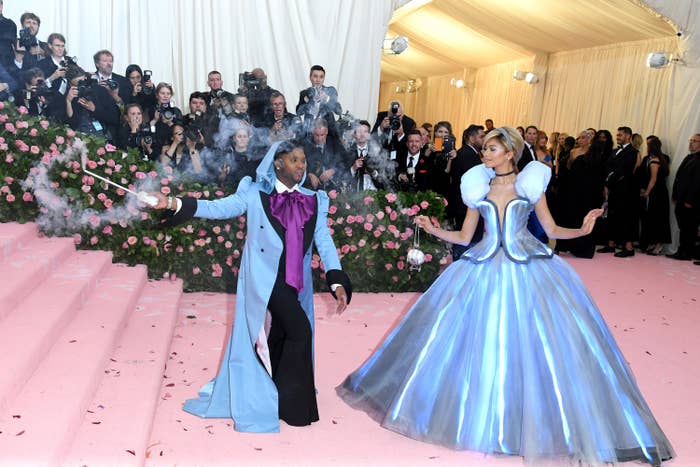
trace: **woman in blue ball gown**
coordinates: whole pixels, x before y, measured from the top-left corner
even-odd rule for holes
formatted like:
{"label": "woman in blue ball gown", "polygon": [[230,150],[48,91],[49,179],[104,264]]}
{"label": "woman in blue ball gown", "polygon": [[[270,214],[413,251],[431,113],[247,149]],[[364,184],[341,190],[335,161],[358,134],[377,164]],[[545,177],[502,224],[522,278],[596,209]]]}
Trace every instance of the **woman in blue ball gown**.
{"label": "woman in blue ball gown", "polygon": [[461,179],[462,196],[469,210],[461,231],[446,231],[433,225],[427,217],[418,217],[416,223],[428,232],[448,242],[468,245],[480,214],[485,220],[486,232],[482,240],[443,272],[368,360],[337,388],[338,394],[350,405],[366,412],[384,427],[416,439],[458,449],[523,456],[526,462],[559,461],[592,465],[637,460],[656,465],[674,456],[673,449],[649,409],[622,354],[588,292],[575,271],[527,231],[527,218],[533,208],[550,238],[573,238],[590,233],[602,209],[589,211],[578,230],[555,226],[543,195],[552,171],[540,162],[530,162],[519,175],[514,172],[514,154],[519,154],[524,142],[515,128],[495,128],[485,138],[483,164],[470,169]]}

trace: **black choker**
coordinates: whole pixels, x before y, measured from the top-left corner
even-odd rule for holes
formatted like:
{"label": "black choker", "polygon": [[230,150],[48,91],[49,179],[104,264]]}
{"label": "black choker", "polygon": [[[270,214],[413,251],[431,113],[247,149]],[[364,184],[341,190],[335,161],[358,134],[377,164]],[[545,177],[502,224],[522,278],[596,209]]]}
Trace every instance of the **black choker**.
{"label": "black choker", "polygon": [[495,176],[498,177],[502,177],[510,175],[514,173],[516,171],[512,170],[510,172],[504,173],[498,174],[500,173],[495,173]]}

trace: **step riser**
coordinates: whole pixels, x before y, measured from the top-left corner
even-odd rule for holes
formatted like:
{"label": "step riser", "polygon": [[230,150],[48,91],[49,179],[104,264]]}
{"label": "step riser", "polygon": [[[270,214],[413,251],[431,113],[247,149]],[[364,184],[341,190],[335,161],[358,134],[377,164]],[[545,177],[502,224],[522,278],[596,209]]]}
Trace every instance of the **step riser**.
{"label": "step riser", "polygon": [[[100,252],[78,252],[67,261],[65,267],[59,269],[50,276],[41,290],[36,291],[6,318],[0,331],[0,355],[14,355],[3,366],[3,371],[0,375],[0,413],[6,411],[8,402],[14,399],[40,363],[64,328],[68,325],[83,305],[100,277],[111,263],[111,254]],[[49,304],[45,304],[45,296],[56,297]]]}
{"label": "step riser", "polygon": [[[115,264],[71,324],[65,330],[10,409],[8,416],[15,412],[26,414],[15,425],[18,429],[27,429],[26,434],[7,443],[0,440],[0,451],[4,459],[11,459],[14,463],[30,456],[37,465],[57,465],[65,457],[95,392],[104,375],[105,366],[147,279],[145,268],[129,268]],[[47,423],[46,414],[51,414],[51,422]],[[38,453],[35,446],[42,446]]]}
{"label": "step riser", "polygon": [[[163,375],[176,322],[182,289],[181,281],[173,282],[150,282],[145,288],[109,364],[109,368],[121,371],[119,379],[105,375],[90,407],[91,411],[85,417],[64,465],[105,465],[140,466],[144,463],[154,417],[160,400]],[[134,455],[126,452],[126,447],[133,451]],[[92,422],[101,422],[97,426]]]}
{"label": "step riser", "polygon": [[72,239],[60,238],[52,239],[38,239],[31,243],[18,249],[13,255],[0,264],[0,275],[5,282],[4,286],[0,291],[0,321],[15,308],[67,258],[75,251]]}
{"label": "step riser", "polygon": [[35,224],[4,223],[6,224],[0,224],[0,262],[1,262],[8,258],[19,248],[32,242],[37,236],[37,229]]}

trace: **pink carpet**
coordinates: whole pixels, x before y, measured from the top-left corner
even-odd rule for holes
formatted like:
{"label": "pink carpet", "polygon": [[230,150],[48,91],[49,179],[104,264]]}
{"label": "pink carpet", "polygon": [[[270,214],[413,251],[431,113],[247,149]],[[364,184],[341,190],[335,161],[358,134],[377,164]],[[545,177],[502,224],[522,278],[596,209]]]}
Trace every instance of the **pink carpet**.
{"label": "pink carpet", "polygon": [[[0,362],[0,466],[42,465],[92,466],[356,465],[442,466],[447,465],[524,465],[519,457],[491,457],[424,444],[383,429],[363,413],[350,409],[336,397],[334,387],[363,361],[417,298],[418,294],[356,294],[344,316],[326,316],[335,306],[328,295],[317,295],[316,374],[321,421],[303,429],[282,425],[280,434],[241,434],[232,430],[232,420],[203,420],[181,411],[182,404],[216,373],[233,317],[236,296],[210,293],[182,294],[180,281],[147,281],[145,268],[111,264],[111,253],[75,251],[70,239],[48,239],[37,235],[35,225],[0,224]],[[671,466],[699,466],[700,409],[696,401],[700,382],[699,305],[700,265],[644,255],[619,260],[607,254],[591,260],[566,259],[580,273],[600,307],[626,357],[650,406],[678,453]]]}
{"label": "pink carpet", "polygon": [[[327,318],[326,311],[332,308],[332,302],[323,294],[316,297],[317,314],[316,371],[321,421],[306,428],[294,428],[283,424],[280,434],[242,434],[233,431],[230,420],[203,420],[180,411],[183,400],[194,396],[200,385],[215,375],[232,316],[235,297],[211,294],[188,294],[183,299],[150,443],[146,465],[504,465],[522,465],[521,458],[487,457],[471,452],[457,452],[415,441],[381,428],[363,413],[350,409],[335,396],[334,387],[363,361],[397,320],[417,298],[418,294],[356,294],[351,306],[342,317]],[[623,260],[602,255],[593,261],[568,259],[588,285],[622,348],[655,415],[676,449],[678,458],[668,464],[675,466],[700,466],[697,450],[700,416],[696,396],[700,383],[697,337],[700,333],[698,294],[700,267],[667,259],[639,256]]]}

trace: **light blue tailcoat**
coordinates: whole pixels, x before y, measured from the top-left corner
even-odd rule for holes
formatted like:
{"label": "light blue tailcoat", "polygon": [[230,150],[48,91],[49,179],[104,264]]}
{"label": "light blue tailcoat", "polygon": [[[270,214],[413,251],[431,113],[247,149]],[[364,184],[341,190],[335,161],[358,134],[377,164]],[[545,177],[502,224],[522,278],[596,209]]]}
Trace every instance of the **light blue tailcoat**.
{"label": "light blue tailcoat", "polygon": [[[283,242],[272,225],[262,206],[260,192],[270,194],[274,189],[276,179],[273,161],[277,145],[273,145],[257,169],[257,181],[253,183],[249,176],[242,180],[236,193],[215,201],[198,200],[195,216],[212,219],[226,219],[247,214],[247,237],[242,257],[237,286],[236,308],[233,329],[217,376],[200,390],[199,397],[185,402],[184,410],[198,416],[208,418],[234,418],[235,430],[243,432],[279,432],[278,396],[276,387],[267,369],[261,364],[256,351],[256,343],[264,326],[268,303],[276,278],[283,249]],[[334,269],[341,270],[339,259],[327,225],[328,197],[324,191],[315,192],[304,188],[299,188],[303,194],[315,196],[317,200],[317,213],[313,239],[326,271]],[[314,332],[313,292],[311,262],[312,249],[310,246],[304,255],[304,286],[299,295],[299,300]]]}

